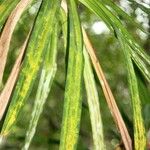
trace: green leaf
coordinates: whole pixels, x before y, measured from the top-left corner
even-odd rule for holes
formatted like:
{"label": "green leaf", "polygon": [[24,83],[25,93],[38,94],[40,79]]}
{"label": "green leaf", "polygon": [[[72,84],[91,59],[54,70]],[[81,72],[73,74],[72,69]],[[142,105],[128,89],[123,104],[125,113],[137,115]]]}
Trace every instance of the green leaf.
{"label": "green leaf", "polygon": [[134,6],[135,7],[142,9],[141,10],[149,15],[150,15],[150,9],[147,7],[146,7],[143,5],[139,3],[134,0],[127,0],[130,1]]}
{"label": "green leaf", "polygon": [[1,0],[0,3],[0,32],[2,28],[4,23],[5,23],[6,20],[9,15],[14,8],[20,0]]}
{"label": "green leaf", "polygon": [[127,45],[122,36],[118,33],[120,35],[118,35],[121,45],[122,46],[125,58],[126,66],[127,66],[128,76],[129,85],[131,94],[132,104],[133,113],[134,129],[134,140],[135,150],[140,150],[140,149],[144,150],[146,147],[146,137],[144,123],[143,124],[142,110],[140,98],[139,94],[137,78],[135,73],[131,57],[130,51],[130,47]]}
{"label": "green leaf", "polygon": [[21,0],[15,8],[11,13],[3,29],[3,31],[0,38],[0,84],[2,84],[3,76],[4,72],[7,59],[7,57],[9,49],[12,36],[15,28],[21,16],[25,10],[32,1],[33,0]]}
{"label": "green leaf", "polygon": [[143,61],[142,59],[137,59],[137,57],[138,57],[136,53],[135,53],[131,50],[130,49],[132,57],[132,58],[136,64],[139,69],[140,67],[140,70],[143,74],[145,78],[146,78],[149,83],[150,83],[150,71],[147,66]]}
{"label": "green leaf", "polygon": [[50,41],[49,46],[47,49],[46,57],[44,63],[44,65],[41,72],[41,75],[37,91],[33,109],[31,116],[31,117],[28,129],[26,135],[24,147],[23,146],[22,150],[28,150],[29,147],[33,137],[35,133],[39,118],[43,110],[44,106],[45,103],[51,88],[52,83],[55,76],[55,74],[57,69],[56,58],[57,52],[57,48],[58,30],[58,25],[56,25],[54,30],[49,40]]}
{"label": "green leaf", "polygon": [[48,0],[44,0],[41,6],[31,35],[30,40],[28,44],[27,51],[25,58],[23,62],[23,66],[13,95],[12,98],[5,120],[1,133],[2,137],[8,134],[11,130],[13,125],[14,125],[17,120],[18,114],[25,103],[31,91],[34,82],[38,72],[43,59],[44,54],[48,46],[49,40],[49,38],[53,29],[55,14],[56,16],[56,11],[58,10],[60,2],[55,0],[50,1]]}
{"label": "green leaf", "polygon": [[17,80],[17,78],[21,68],[22,58],[23,60],[23,55],[24,55],[28,40],[29,40],[29,37],[31,32],[30,31],[26,39],[21,47],[19,51],[19,55],[18,55],[14,65],[12,69],[8,79],[6,83],[4,88],[0,94],[0,120],[1,120],[3,116],[5,111],[6,111],[7,106],[9,103],[10,98],[13,90],[15,86],[15,84]]}
{"label": "green leaf", "polygon": [[81,110],[82,99],[81,98],[81,87],[83,75],[83,56],[82,47],[83,49],[82,40],[82,34],[81,30],[80,23],[77,11],[76,4],[75,0],[67,0],[69,9],[68,15],[69,13],[69,34],[70,32],[69,39],[68,47],[69,49],[69,58],[67,74],[67,78],[65,92],[64,105],[63,116],[62,127],[60,145],[60,150],[75,150],[77,146],[77,144],[79,133],[80,126]]}
{"label": "green leaf", "polygon": [[[137,62],[142,61],[144,63],[145,61],[149,66],[150,64],[150,56],[146,54],[142,48],[140,46],[133,38],[129,33],[125,27],[124,27],[119,18],[114,15],[101,1],[93,0],[80,0],[81,4],[82,3],[94,13],[104,21],[109,28],[113,28],[116,36],[116,32],[120,32],[122,35],[122,39],[123,37],[125,41],[130,48],[132,54],[132,58],[135,62],[137,66],[138,66],[142,73],[144,72],[143,76],[144,75],[146,79],[150,79],[150,71],[144,71],[148,69],[144,69],[141,65],[137,64]],[[133,56],[136,55],[136,57]],[[144,59],[144,62],[143,61]]]}
{"label": "green leaf", "polygon": [[113,118],[116,124],[121,135],[122,140],[125,147],[128,150],[132,149],[132,142],[129,134],[125,124],[118,107],[116,103],[115,99],[113,95],[110,87],[107,81],[104,73],[101,66],[99,61],[98,60],[92,45],[91,44],[89,39],[84,29],[83,28],[83,33],[84,41],[86,48],[92,61],[94,69],[95,69],[96,73],[101,85],[106,101]]}
{"label": "green leaf", "polygon": [[146,33],[147,33],[140,23],[136,22],[133,17],[132,17],[129,15],[116,4],[112,1],[110,0],[100,0],[107,5],[112,9],[113,9],[118,16],[122,16],[125,20],[126,21],[127,21],[131,23],[136,27],[140,29],[142,31]]}
{"label": "green leaf", "polygon": [[89,109],[91,121],[93,135],[94,147],[95,150],[105,150],[104,137],[103,130],[103,126],[101,116],[99,104],[99,99],[97,90],[96,85],[94,78],[94,74],[92,69],[88,54],[84,48],[84,58],[85,62],[84,71],[84,79],[86,90],[88,102]]}

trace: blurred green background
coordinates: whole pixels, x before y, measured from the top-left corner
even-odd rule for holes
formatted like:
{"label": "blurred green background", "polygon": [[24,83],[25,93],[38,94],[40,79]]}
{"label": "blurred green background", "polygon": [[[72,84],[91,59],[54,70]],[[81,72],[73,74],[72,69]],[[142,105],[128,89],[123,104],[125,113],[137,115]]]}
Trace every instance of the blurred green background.
{"label": "blurred green background", "polygon": [[[127,74],[126,68],[123,57],[123,54],[119,44],[113,33],[110,33],[105,24],[83,6],[79,5],[80,18],[83,25],[87,31],[91,41],[94,46],[97,55],[104,71],[111,88],[129,131],[131,136],[133,136],[132,119],[132,113],[130,97],[128,89]],[[56,76],[50,93],[39,121],[36,133],[29,150],[57,150],[59,146],[59,142],[61,127],[64,94],[66,70],[65,50],[64,50],[62,33],[60,35],[60,39],[58,51],[58,68]],[[31,27],[34,21],[40,2],[41,1],[34,1],[28,9],[23,15],[18,24],[13,35],[10,48],[6,71],[5,72],[5,81],[6,81],[17,56],[19,47],[21,46]],[[25,136],[28,126],[34,102],[37,87],[39,79],[40,71],[31,94],[28,100],[28,104],[24,106],[23,110],[20,114],[20,120],[14,128],[14,133],[10,135],[3,145],[0,149],[5,150],[20,150],[24,142]],[[100,85],[96,76],[97,86],[99,92],[99,96],[101,112],[103,122],[105,141],[107,146],[107,150],[115,149],[117,145],[121,143],[120,136],[118,132],[117,128],[114,123],[110,112],[108,108]],[[83,105],[81,123],[80,136],[78,146],[78,150],[93,150],[93,145],[90,120],[88,106],[86,98],[85,88],[83,91]],[[150,143],[150,116],[149,118],[150,110],[150,86],[144,79],[136,68],[139,82],[139,87],[142,101],[143,109],[143,114],[146,128],[147,132],[147,136]],[[150,29],[150,16],[140,9],[132,0],[128,1],[124,0],[114,0],[114,2],[121,6],[121,7],[145,28],[149,33]],[[150,36],[143,33],[129,22],[125,20],[122,20],[124,24],[128,30],[134,37],[138,42],[138,43],[144,47],[145,51],[150,54]],[[143,4],[145,7],[149,7],[149,0],[138,0],[138,2]]]}

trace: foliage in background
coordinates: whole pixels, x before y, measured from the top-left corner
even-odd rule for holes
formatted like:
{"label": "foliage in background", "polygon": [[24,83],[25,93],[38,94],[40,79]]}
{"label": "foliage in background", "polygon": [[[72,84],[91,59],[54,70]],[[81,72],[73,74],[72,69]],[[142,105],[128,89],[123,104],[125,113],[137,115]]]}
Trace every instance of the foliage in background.
{"label": "foliage in background", "polygon": [[[124,10],[111,0],[78,0],[67,0],[67,6],[64,0],[61,5],[63,9],[60,9],[61,0],[46,0],[32,1],[23,15],[18,17],[19,21],[13,18],[16,23],[13,27],[5,25],[9,22],[12,23],[8,17],[12,10],[18,9],[14,16],[23,13],[19,11],[19,4],[24,3],[28,3],[28,0],[14,1],[2,0],[0,3],[0,23],[1,35],[9,36],[12,31],[10,47],[8,38],[4,44],[2,36],[0,38],[0,59],[6,61],[6,59],[3,55],[3,48],[5,51],[5,44],[8,45],[9,51],[3,79],[0,83],[2,85],[0,98],[0,108],[4,108],[6,99],[7,91],[5,89],[12,70],[15,68],[14,62],[19,58],[18,54],[21,46],[24,42],[27,34],[31,32],[24,56],[18,65],[19,76],[17,81],[13,78],[13,82],[17,85],[11,85],[14,90],[11,96],[9,106],[0,122],[1,126],[1,133],[0,137],[1,143],[1,149],[28,149],[31,142],[30,149],[66,149],[70,150],[75,149],[113,149],[119,147],[124,147],[128,149],[144,149],[149,146],[150,134],[150,121],[149,117],[150,107],[149,97],[150,97],[149,87],[150,75],[149,38],[149,29],[144,29],[142,25],[135,21],[136,12],[139,8],[149,16],[149,9],[145,6],[137,2],[129,0],[128,5],[133,7],[132,11],[129,16]],[[94,31],[94,24],[104,22],[111,31],[104,32],[99,35]],[[96,51],[92,48],[88,48],[88,42],[81,30],[81,26],[89,35],[89,39],[91,40]],[[100,64],[104,70],[104,73],[98,69]],[[8,35],[4,33],[5,28],[7,29]],[[0,67],[1,73],[2,75],[4,70]],[[95,71],[91,69],[92,63]],[[130,83],[128,89],[127,79]],[[31,139],[35,133],[32,144]],[[84,43],[86,47],[83,52]],[[146,38],[142,38],[143,33]],[[58,66],[56,72],[56,63]],[[101,85],[98,83],[99,78]],[[43,114],[40,116],[43,109]],[[141,48],[144,47],[146,51]],[[16,70],[16,76],[18,75]]]}

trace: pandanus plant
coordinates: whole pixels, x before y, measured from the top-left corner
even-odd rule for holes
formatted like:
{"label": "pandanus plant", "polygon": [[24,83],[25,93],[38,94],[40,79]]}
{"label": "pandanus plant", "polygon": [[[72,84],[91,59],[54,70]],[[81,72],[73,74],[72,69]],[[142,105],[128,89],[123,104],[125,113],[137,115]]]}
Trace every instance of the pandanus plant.
{"label": "pandanus plant", "polygon": [[[50,92],[51,88],[57,69],[57,62],[58,46],[61,45],[66,50],[65,54],[66,60],[66,78],[64,99],[63,116],[61,130],[60,143],[59,150],[73,150],[77,149],[80,125],[82,106],[83,85],[85,85],[85,89],[87,94],[87,100],[91,123],[94,149],[99,150],[106,150],[106,144],[104,140],[103,125],[101,117],[100,103],[95,78],[97,76],[108,106],[120,135],[123,145],[126,150],[145,150],[147,146],[146,134],[142,114],[142,109],[137,76],[135,70],[135,66],[139,70],[147,82],[148,84],[150,81],[150,72],[149,68],[150,64],[150,57],[136,41],[126,27],[120,18],[120,16],[131,23],[140,30],[148,34],[139,23],[135,22],[134,19],[125,12],[111,0],[68,0],[64,1],[58,0],[45,0],[37,1],[39,4],[36,15],[26,39],[20,49],[14,64],[6,82],[3,80],[4,72],[10,47],[13,33],[18,22],[24,12],[32,2],[36,3],[36,0],[0,0],[0,7],[0,83],[1,87],[0,100],[0,110],[1,128],[0,139],[1,143],[12,133],[15,125],[18,120],[18,115],[26,104],[35,83],[37,75],[40,73],[40,79],[36,90],[36,94],[28,129],[26,133],[25,143],[22,149],[27,150],[29,147],[36,130],[37,124],[47,98]],[[90,41],[85,29],[80,20],[80,13],[78,5],[84,5],[91,13],[95,15],[104,22],[120,44],[120,47],[124,55],[124,59],[126,63],[126,68],[128,76],[128,82],[132,104],[134,137],[131,136],[118,107],[110,87],[107,81],[104,73],[91,42]],[[60,34],[64,42],[59,42]],[[148,14],[149,13],[148,9],[144,8]],[[96,74],[94,75],[94,69]]]}

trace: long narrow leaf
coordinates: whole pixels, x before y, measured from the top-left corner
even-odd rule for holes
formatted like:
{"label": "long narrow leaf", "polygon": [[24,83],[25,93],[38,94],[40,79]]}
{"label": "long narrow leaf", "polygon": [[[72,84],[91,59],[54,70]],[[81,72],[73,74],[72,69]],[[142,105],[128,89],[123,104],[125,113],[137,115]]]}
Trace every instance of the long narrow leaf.
{"label": "long narrow leaf", "polygon": [[134,26],[138,28],[142,31],[146,33],[147,33],[140,23],[137,23],[134,19],[134,18],[129,15],[116,4],[112,1],[110,0],[100,0],[107,5],[112,9],[114,10],[117,15],[122,17],[126,20],[124,21],[127,21],[133,24]]}
{"label": "long narrow leaf", "polygon": [[131,57],[129,48],[126,44],[121,35],[119,35],[122,46],[122,47],[124,51],[125,60],[128,72],[129,87],[130,87],[133,110],[134,129],[134,142],[135,150],[142,150],[146,149],[146,139],[144,123],[143,124],[142,110],[140,98],[138,89],[138,85],[137,80],[134,69]]}
{"label": "long narrow leaf", "polygon": [[21,0],[16,7],[12,12],[9,17],[5,25],[2,33],[0,39],[0,84],[2,84],[2,82],[4,70],[6,63],[8,52],[9,48],[12,35],[16,25],[22,14],[32,0]]}
{"label": "long narrow leaf", "polygon": [[16,121],[21,108],[22,108],[30,93],[37,74],[38,72],[43,59],[44,54],[49,42],[49,38],[53,29],[52,30],[54,23],[54,17],[58,8],[59,8],[59,1],[54,0],[48,1],[50,0],[44,0],[41,5],[39,13],[35,23],[29,42],[27,49],[27,53],[23,63],[23,66],[14,92],[10,106],[8,110],[4,124],[1,133],[2,137],[3,136],[7,135],[11,130]]}
{"label": "long narrow leaf", "polygon": [[129,1],[136,7],[141,9],[143,11],[149,15],[150,15],[150,7],[146,7],[142,4],[141,4],[138,2],[134,0],[127,0]]}
{"label": "long narrow leaf", "polygon": [[126,150],[132,150],[132,142],[127,129],[125,124],[123,120],[119,110],[117,106],[116,102],[109,86],[109,84],[108,84],[102,69],[99,62],[97,58],[94,50],[92,46],[84,29],[83,28],[83,32],[84,42],[89,54],[91,59],[96,72],[98,77],[103,90],[103,92],[105,96],[108,106],[111,112],[115,122],[120,132],[123,142],[125,146]]}
{"label": "long narrow leaf", "polygon": [[[121,132],[122,138],[126,148],[130,150],[131,148],[132,150],[132,143],[128,132],[121,116],[118,108],[115,101],[111,91],[107,82],[104,75],[100,65],[99,64],[98,60],[95,55],[94,50],[91,45],[86,33],[84,29],[83,28],[83,32],[84,42],[87,48],[91,58],[96,71],[99,78],[102,86],[103,88],[104,93],[110,109],[113,114],[114,114],[113,116],[116,123],[119,128],[120,132]],[[66,5],[65,4],[63,5],[62,6],[67,14],[66,7]]]}
{"label": "long narrow leaf", "polygon": [[45,103],[51,88],[52,83],[57,69],[56,59],[57,49],[57,40],[58,36],[57,25],[56,26],[52,34],[52,35],[49,40],[51,40],[51,41],[47,50],[46,56],[43,68],[42,67],[41,75],[37,91],[33,109],[31,116],[30,123],[29,122],[29,127],[26,134],[25,143],[24,148],[23,146],[22,150],[28,150],[29,147],[36,130],[37,124],[40,116],[44,107],[44,105]]}
{"label": "long narrow leaf", "polygon": [[68,42],[69,48],[69,61],[67,74],[67,78],[65,91],[64,108],[62,126],[61,137],[60,146],[60,150],[75,150],[77,146],[77,144],[79,133],[80,126],[81,108],[82,101],[81,96],[81,87],[83,75],[83,65],[82,38],[82,34],[78,15],[76,5],[76,1],[74,0],[67,0],[68,4],[69,12],[68,11],[69,17],[69,33],[70,31],[69,38],[69,44]]}
{"label": "long narrow leaf", "polygon": [[84,71],[84,79],[86,90],[88,102],[89,109],[91,121],[93,135],[94,149],[97,150],[105,150],[104,137],[103,130],[103,126],[101,116],[99,104],[98,92],[97,91],[96,84],[94,78],[94,76],[90,62],[88,54],[84,48],[84,58],[85,62]]}
{"label": "long narrow leaf", "polygon": [[142,68],[140,70],[143,74],[145,78],[146,78],[149,83],[150,83],[150,72],[149,67],[147,67],[145,63],[144,63],[142,59],[137,59],[137,57],[138,57],[136,53],[135,53],[130,49],[129,49],[131,53],[132,58],[138,67],[138,68]]}
{"label": "long narrow leaf", "polygon": [[[104,21],[109,28],[111,27],[113,28],[115,33],[118,32],[119,32],[123,35],[122,36],[126,42],[131,48],[130,50],[132,50],[135,55],[136,52],[137,56],[136,54],[137,57],[133,57],[133,54],[132,57],[135,62],[136,63],[142,59],[149,65],[150,65],[150,56],[146,54],[142,48],[139,45],[133,38],[129,33],[126,28],[122,25],[121,21],[101,2],[96,0],[80,0],[81,4],[82,3],[94,13]],[[150,71],[145,71],[147,69],[144,69],[140,66],[137,63],[137,65],[143,74],[144,71],[144,76],[146,75],[146,77],[144,78],[148,79],[150,78]],[[109,26],[108,24],[109,21]],[[105,20],[104,18],[105,16]],[[101,13],[102,12],[104,13]],[[148,78],[147,77],[148,75]]]}

